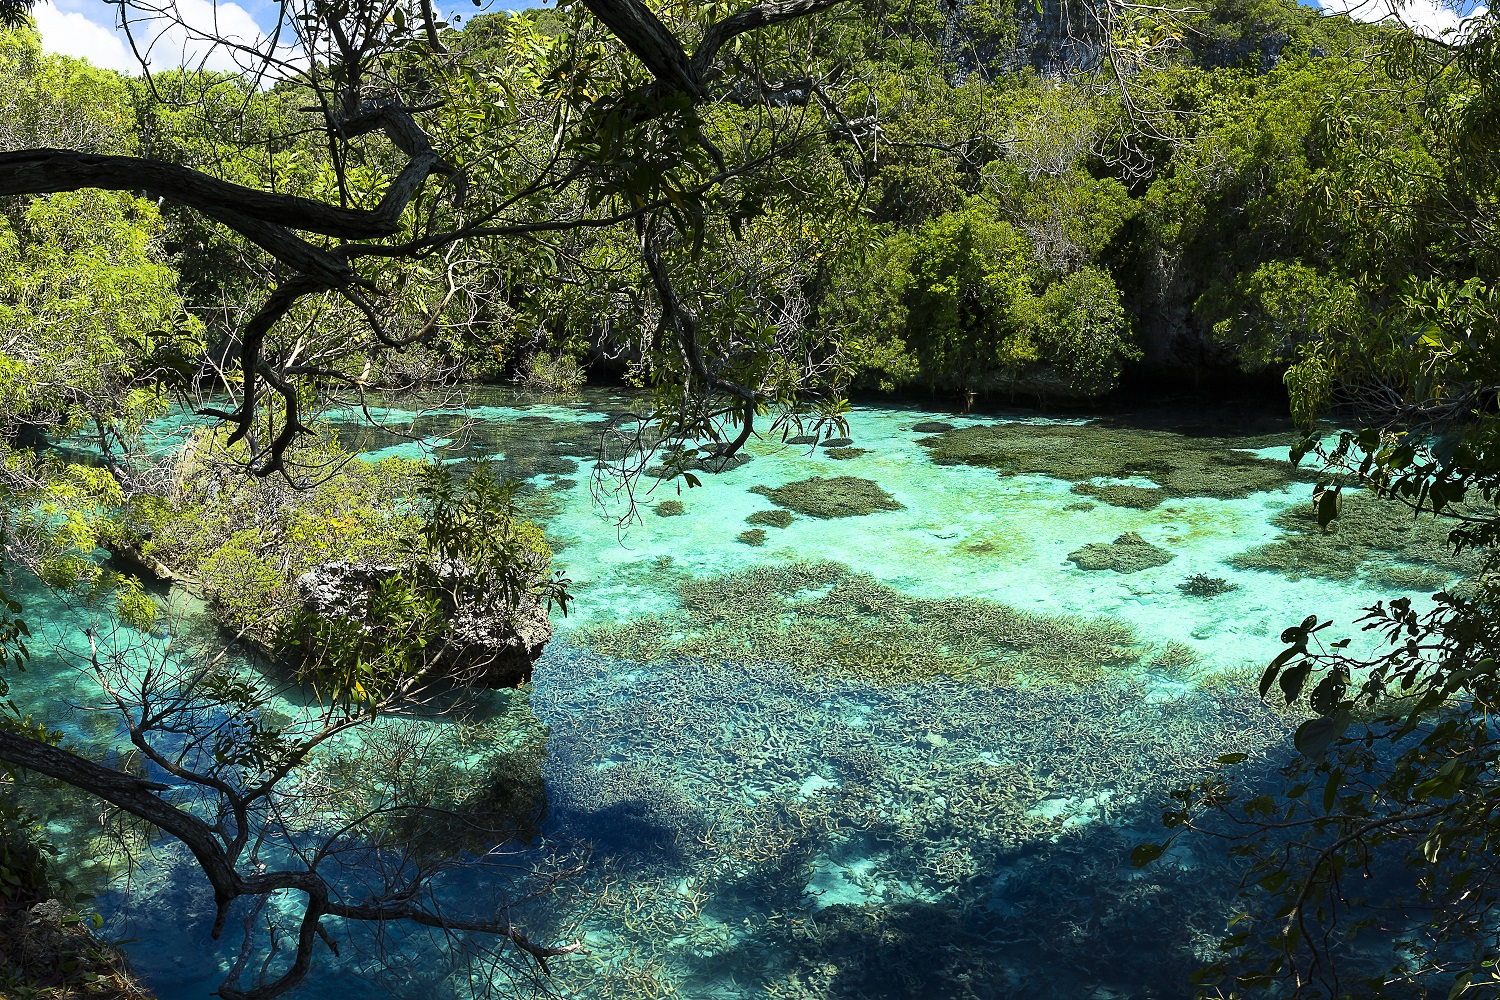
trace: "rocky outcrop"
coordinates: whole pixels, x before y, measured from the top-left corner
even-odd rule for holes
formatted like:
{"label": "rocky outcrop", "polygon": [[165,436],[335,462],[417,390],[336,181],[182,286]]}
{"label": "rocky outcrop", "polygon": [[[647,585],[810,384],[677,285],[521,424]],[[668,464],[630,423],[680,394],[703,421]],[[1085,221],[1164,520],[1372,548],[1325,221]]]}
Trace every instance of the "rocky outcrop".
{"label": "rocky outcrop", "polygon": [[[530,681],[533,666],[553,634],[546,608],[532,602],[517,608],[495,608],[489,602],[475,601],[447,609],[447,628],[438,647],[432,651],[427,673],[450,683],[496,689],[517,687]],[[359,622],[364,618],[370,597],[385,582],[399,573],[397,566],[340,561],[321,564],[301,575],[296,582],[304,611],[325,618],[339,616]]]}
{"label": "rocky outcrop", "polygon": [[15,995],[0,987],[0,995],[73,997],[86,995],[97,1000],[151,1000],[152,995],[136,980],[122,952],[95,935],[90,920],[53,898],[25,907],[0,895],[0,982],[9,982],[21,988]]}

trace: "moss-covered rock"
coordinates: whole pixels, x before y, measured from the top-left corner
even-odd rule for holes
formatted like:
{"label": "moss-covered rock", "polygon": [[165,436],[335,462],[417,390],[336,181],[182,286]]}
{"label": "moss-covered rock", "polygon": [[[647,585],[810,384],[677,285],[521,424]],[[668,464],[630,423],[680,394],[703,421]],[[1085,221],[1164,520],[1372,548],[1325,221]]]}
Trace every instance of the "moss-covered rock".
{"label": "moss-covered rock", "polygon": [[903,505],[873,481],[846,476],[828,478],[816,477],[786,484],[775,489],[763,486],[752,487],[752,491],[766,496],[777,505],[810,517],[825,519],[867,515],[882,510],[888,511],[904,509]]}
{"label": "moss-covered rock", "polygon": [[1172,554],[1147,542],[1135,532],[1126,532],[1109,544],[1091,543],[1069,554],[1066,558],[1081,569],[1092,571],[1110,570],[1124,574],[1133,573],[1165,564],[1174,558]]}
{"label": "moss-covered rock", "polygon": [[796,519],[790,511],[782,509],[755,511],[746,518],[747,523],[754,525],[769,526],[779,528],[786,528]]}
{"label": "moss-covered rock", "polygon": [[1293,467],[1289,462],[1259,458],[1241,449],[1260,444],[1262,440],[1195,436],[1168,431],[1094,425],[1044,425],[1010,423],[965,427],[920,440],[937,464],[962,464],[996,468],[1007,474],[1041,474],[1078,483],[1101,478],[1150,477],[1168,496],[1233,498],[1282,487],[1292,482],[1316,478],[1314,473]]}

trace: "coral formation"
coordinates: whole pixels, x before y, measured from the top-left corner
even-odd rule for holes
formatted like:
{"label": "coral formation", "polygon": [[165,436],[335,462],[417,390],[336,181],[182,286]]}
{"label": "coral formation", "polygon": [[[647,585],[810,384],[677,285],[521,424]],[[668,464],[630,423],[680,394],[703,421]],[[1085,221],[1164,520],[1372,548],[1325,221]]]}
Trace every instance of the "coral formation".
{"label": "coral formation", "polygon": [[1272,523],[1284,533],[1277,540],[1234,556],[1228,562],[1236,568],[1274,572],[1291,579],[1318,577],[1337,580],[1353,580],[1365,567],[1391,581],[1395,568],[1384,563],[1392,559],[1463,578],[1479,572],[1483,558],[1472,550],[1455,554],[1447,539],[1453,523],[1427,514],[1417,516],[1401,501],[1378,497],[1364,490],[1343,495],[1339,514],[1326,529],[1319,526],[1315,508],[1310,502],[1289,507],[1277,514]]}
{"label": "coral formation", "polygon": [[1433,593],[1445,588],[1453,577],[1448,573],[1431,567],[1399,564],[1391,565],[1378,565],[1364,568],[1362,575],[1375,586],[1394,590],[1413,591],[1427,593]]}
{"label": "coral formation", "polygon": [[920,440],[936,464],[963,464],[996,468],[1006,474],[1042,474],[1078,483],[1101,478],[1149,477],[1172,497],[1241,497],[1315,477],[1313,473],[1297,469],[1288,462],[1258,458],[1242,450],[1257,443],[1248,439],[1198,437],[1166,431],[1093,424],[1040,425],[1017,423],[965,427]]}
{"label": "coral formation", "polygon": [[1209,576],[1203,573],[1197,573],[1189,576],[1178,584],[1177,588],[1186,595],[1208,599],[1237,590],[1239,586],[1223,578]]}
{"label": "coral formation", "polygon": [[873,481],[849,476],[828,478],[815,477],[786,484],[775,489],[762,486],[752,487],[752,491],[764,495],[777,505],[810,517],[826,519],[868,515],[878,511],[903,510],[903,505]]}
{"label": "coral formation", "polygon": [[912,426],[912,430],[919,433],[930,434],[939,434],[954,430],[955,426],[946,422],[938,421],[924,421],[916,423]]}
{"label": "coral formation", "polygon": [[750,546],[763,546],[767,539],[767,532],[761,528],[754,528],[740,532],[737,536],[737,541]]}
{"label": "coral formation", "polygon": [[748,524],[783,528],[787,527],[796,519],[790,511],[783,509],[770,510],[756,511],[748,516],[746,520]]}
{"label": "coral formation", "polygon": [[685,508],[682,502],[678,500],[672,499],[658,502],[653,508],[656,515],[663,517],[669,517],[678,516],[684,514]]}
{"label": "coral formation", "polygon": [[1111,543],[1091,543],[1068,554],[1067,559],[1083,570],[1094,571],[1110,570],[1124,574],[1133,573],[1165,564],[1174,558],[1172,554],[1147,542],[1136,532],[1128,532],[1119,536]]}
{"label": "coral formation", "polygon": [[[559,964],[562,989],[594,997],[689,995],[731,970],[737,985],[725,995],[807,1000],[846,997],[1104,996],[1092,984],[1108,982],[1113,996],[1150,996],[1166,970],[1185,976],[1200,963],[1192,944],[1222,935],[1223,913],[1237,883],[1229,864],[1198,855],[1190,867],[1160,866],[1145,885],[1127,860],[1136,829],[1158,811],[1158,797],[1223,754],[1271,747],[1296,724],[1260,704],[1253,688],[1145,705],[1140,687],[1122,678],[1087,685],[998,688],[945,681],[872,688],[858,682],[811,678],[780,664],[708,657],[656,660],[622,698],[616,663],[600,656],[557,650],[536,701],[559,749],[546,764],[549,794],[565,835],[594,839],[613,862],[591,882],[592,924],[610,961]],[[916,967],[906,955],[912,948],[932,958]],[[1087,907],[1088,929],[1076,930],[1078,907]],[[749,947],[767,956],[762,963],[743,961]],[[817,585],[818,574],[781,581]],[[1131,928],[1154,928],[1148,943]]]}
{"label": "coral formation", "polygon": [[847,448],[854,444],[853,439],[846,437],[841,437],[837,438],[829,438],[820,442],[820,446],[825,449],[836,449]]}
{"label": "coral formation", "polygon": [[1167,643],[1151,657],[1147,664],[1149,670],[1171,678],[1182,678],[1202,662],[1202,658],[1195,650],[1183,643],[1173,641]]}
{"label": "coral formation", "polygon": [[853,447],[836,447],[827,449],[824,453],[829,457],[836,460],[846,460],[856,458],[869,453],[868,449]]}
{"label": "coral formation", "polygon": [[1127,484],[1115,484],[1101,485],[1086,482],[1074,484],[1071,491],[1076,494],[1092,497],[1112,506],[1126,508],[1146,510],[1153,509],[1165,500],[1168,495],[1166,490],[1158,487],[1143,487]]}
{"label": "coral formation", "polygon": [[944,675],[989,684],[1054,683],[1085,684],[1097,681],[1110,669],[1134,664],[1142,653],[1130,627],[1112,619],[1034,614],[978,598],[923,599],[906,595],[835,562],[759,566],[735,573],[706,578],[682,577],[676,588],[680,608],[674,613],[637,619],[621,624],[590,624],[575,630],[570,640],[599,652],[644,663],[675,657],[730,658],[786,664],[808,675],[857,678],[870,683],[891,684]]}

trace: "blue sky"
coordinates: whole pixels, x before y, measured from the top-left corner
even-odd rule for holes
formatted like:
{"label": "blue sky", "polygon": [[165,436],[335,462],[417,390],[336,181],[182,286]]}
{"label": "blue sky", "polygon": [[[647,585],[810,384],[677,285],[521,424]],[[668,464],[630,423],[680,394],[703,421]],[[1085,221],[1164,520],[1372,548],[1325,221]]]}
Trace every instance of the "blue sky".
{"label": "blue sky", "polygon": [[[202,30],[218,29],[216,33],[250,42],[275,23],[278,4],[273,0],[131,0],[132,20],[142,26],[133,32],[138,46],[150,46],[149,57],[154,69],[205,60],[209,68],[226,69],[233,65],[229,53],[212,51],[195,33],[169,27],[163,18],[153,23],[149,16],[150,9],[168,9],[174,5],[186,21]],[[85,58],[99,66],[139,73],[139,63],[118,26],[119,5],[101,0],[39,0],[33,12],[47,51]],[[445,14],[463,17],[491,11],[540,6],[542,0],[486,0],[478,7],[469,0],[437,0]]]}
{"label": "blue sky", "polygon": [[[97,65],[136,74],[140,66],[116,25],[120,6],[100,0],[40,0],[34,12],[47,51],[86,58]],[[174,3],[189,22],[204,28],[217,24],[220,33],[251,41],[274,22],[275,0],[132,0],[132,4],[166,6]],[[148,54],[154,69],[201,61],[215,69],[230,69],[233,61],[227,52],[215,51],[189,33],[163,27],[161,22],[135,33],[138,41],[151,46]],[[1400,17],[1414,28],[1434,35],[1457,24],[1461,18],[1452,5],[1464,13],[1485,9],[1474,0],[1394,0],[1401,4]],[[1323,0],[1323,9],[1344,10],[1362,20],[1377,20],[1389,14],[1393,0]],[[466,17],[475,13],[540,5],[529,0],[484,0],[484,6],[476,8],[470,0],[438,0],[442,10]]]}

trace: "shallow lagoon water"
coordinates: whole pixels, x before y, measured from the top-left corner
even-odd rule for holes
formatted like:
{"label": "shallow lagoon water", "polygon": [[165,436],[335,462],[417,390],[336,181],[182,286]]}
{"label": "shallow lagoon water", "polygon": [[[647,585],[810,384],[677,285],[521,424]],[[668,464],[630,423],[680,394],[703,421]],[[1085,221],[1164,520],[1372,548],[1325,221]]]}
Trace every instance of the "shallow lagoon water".
{"label": "shallow lagoon water", "polygon": [[[630,400],[597,392],[575,401],[536,402],[497,393],[461,413],[384,412],[393,425],[408,421],[415,440],[349,423],[341,436],[374,456],[425,453],[492,457],[526,481],[578,599],[537,668],[531,707],[549,727],[547,838],[593,845],[577,888],[523,913],[533,937],[583,936],[590,954],[556,962],[550,988],[581,997],[1185,997],[1187,977],[1225,927],[1234,869],[1208,845],[1182,847],[1144,873],[1127,864],[1129,847],[1152,836],[1161,796],[1228,752],[1248,750],[1264,769],[1296,721],[1258,704],[1244,678],[1279,649],[1279,631],[1313,611],[1346,623],[1381,596],[1358,576],[1338,580],[1235,569],[1230,559],[1280,537],[1276,514],[1311,497],[1311,484],[1288,475],[1283,486],[1236,498],[1170,497],[1152,510],[1117,507],[1081,496],[1065,479],[935,463],[914,424],[940,419],[960,428],[1020,421],[1042,428],[1055,421],[1021,414],[956,416],[902,408],[858,407],[849,434],[865,453],[839,460],[820,447],[756,440],[750,462],[688,489],[643,478],[635,518],[617,495],[590,489],[599,432]],[[147,857],[135,896],[110,924],[163,999],[206,996],[230,955],[206,950],[207,895],[168,846]],[[762,490],[814,477],[850,476],[878,483],[901,507],[833,520],[798,514],[755,546],[739,540],[752,514],[777,508]],[[440,996],[457,981],[406,947],[397,970],[351,985],[369,965],[351,957],[305,987],[305,994]],[[952,618],[973,613],[977,633],[1008,613],[1093,660],[1086,675],[1048,660],[1050,647],[967,641]],[[1132,532],[1172,558],[1136,573],[1080,569],[1068,555]],[[914,669],[906,683],[860,675],[877,645]],[[1200,572],[1236,586],[1211,599],[1186,595],[1177,585]],[[1020,663],[999,684],[942,664],[1012,662]],[[843,669],[765,653],[819,643]],[[61,692],[68,680],[44,670],[30,682]],[[1286,448],[1247,441],[1268,462]],[[653,505],[671,499],[683,512],[659,517]]]}

